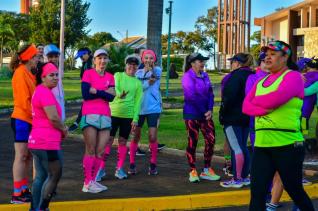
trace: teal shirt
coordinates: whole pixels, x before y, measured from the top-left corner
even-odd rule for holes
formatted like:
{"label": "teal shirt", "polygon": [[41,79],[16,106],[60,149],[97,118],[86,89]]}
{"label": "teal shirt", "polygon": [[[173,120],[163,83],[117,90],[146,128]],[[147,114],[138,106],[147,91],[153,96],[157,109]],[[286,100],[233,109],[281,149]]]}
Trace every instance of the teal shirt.
{"label": "teal shirt", "polygon": [[[124,72],[118,72],[114,74],[115,82],[115,86],[116,96],[114,100],[110,104],[111,111],[111,115],[115,117],[126,118],[132,118],[134,122],[138,122],[139,114],[141,105],[141,101],[143,93],[142,86],[141,82],[136,78],[134,76],[130,76],[128,75]],[[125,98],[120,98],[120,97],[123,92],[123,91],[128,92]]]}
{"label": "teal shirt", "polygon": [[315,94],[317,95],[316,107],[317,105],[318,107],[318,82],[317,82],[313,83],[313,84],[306,88],[305,89],[304,94],[305,92],[305,96],[309,96]]}

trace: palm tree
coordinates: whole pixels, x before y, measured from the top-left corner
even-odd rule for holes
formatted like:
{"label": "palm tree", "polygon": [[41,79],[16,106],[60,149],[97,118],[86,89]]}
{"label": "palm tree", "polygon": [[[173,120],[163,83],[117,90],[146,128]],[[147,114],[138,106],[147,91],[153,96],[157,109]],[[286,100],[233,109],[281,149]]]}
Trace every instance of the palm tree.
{"label": "palm tree", "polygon": [[150,49],[154,50],[157,56],[157,63],[160,67],[161,65],[161,42],[162,28],[163,8],[163,0],[148,0],[148,12],[147,33],[147,48]]}
{"label": "palm tree", "polygon": [[6,41],[14,37],[14,32],[10,24],[6,23],[3,17],[0,17],[0,68],[2,67],[3,61],[3,48]]}

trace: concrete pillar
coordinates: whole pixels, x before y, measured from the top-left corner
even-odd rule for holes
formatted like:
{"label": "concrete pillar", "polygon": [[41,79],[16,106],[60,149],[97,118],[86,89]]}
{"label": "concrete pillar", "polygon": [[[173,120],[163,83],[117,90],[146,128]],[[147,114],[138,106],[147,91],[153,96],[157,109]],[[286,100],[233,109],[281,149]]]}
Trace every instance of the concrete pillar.
{"label": "concrete pillar", "polygon": [[302,8],[301,11],[301,28],[307,28],[308,27],[307,10],[306,8]]}
{"label": "concrete pillar", "polygon": [[316,7],[312,5],[310,5],[309,10],[309,27],[315,27],[317,26],[316,19],[317,14],[316,11]]}

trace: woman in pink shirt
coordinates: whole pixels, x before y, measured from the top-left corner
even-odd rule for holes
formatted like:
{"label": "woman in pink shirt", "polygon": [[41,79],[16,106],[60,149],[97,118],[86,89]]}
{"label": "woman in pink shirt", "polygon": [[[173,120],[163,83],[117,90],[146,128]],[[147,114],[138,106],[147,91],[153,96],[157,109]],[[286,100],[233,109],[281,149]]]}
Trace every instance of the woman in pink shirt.
{"label": "woman in pink shirt", "polygon": [[61,108],[51,90],[58,85],[58,69],[53,63],[45,63],[40,67],[36,77],[38,86],[36,88],[31,102],[33,119],[32,124],[32,129],[29,137],[28,146],[34,158],[34,165],[36,172],[32,187],[32,195],[31,210],[45,210],[49,207],[49,203],[57,187],[58,182],[62,174],[62,162],[61,143],[62,139],[66,137],[68,129],[61,120]]}
{"label": "woman in pink shirt", "polygon": [[82,189],[83,192],[96,193],[107,190],[107,187],[97,182],[96,177],[99,168],[102,162],[106,144],[109,140],[111,125],[111,113],[109,103],[115,98],[115,81],[113,75],[105,71],[108,61],[109,61],[108,54],[104,49],[97,49],[94,54],[94,62],[95,68],[91,69],[85,71],[82,80],[82,95],[84,99],[82,109],[82,118],[80,124],[84,136],[85,146],[85,154],[83,159],[84,179],[84,185]]}

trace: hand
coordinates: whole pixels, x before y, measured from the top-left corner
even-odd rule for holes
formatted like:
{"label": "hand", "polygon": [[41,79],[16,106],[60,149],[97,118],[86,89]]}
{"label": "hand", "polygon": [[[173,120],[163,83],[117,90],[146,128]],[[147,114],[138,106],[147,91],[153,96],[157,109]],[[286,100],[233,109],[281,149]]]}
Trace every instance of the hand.
{"label": "hand", "polygon": [[146,62],[145,65],[145,70],[149,71],[152,70],[154,65],[152,64],[154,63],[150,63]]}
{"label": "hand", "polygon": [[111,87],[106,90],[105,91],[105,92],[110,94],[114,96],[116,95],[115,90],[115,88],[113,87]]}
{"label": "hand", "polygon": [[209,111],[205,113],[206,120],[208,120],[212,119],[212,113],[213,112]]}
{"label": "hand", "polygon": [[124,99],[129,92],[130,91],[125,92],[124,90],[120,96],[121,99]]}
{"label": "hand", "polygon": [[69,129],[66,125],[62,131],[62,140],[63,140],[67,137],[68,133],[68,129]]}
{"label": "hand", "polygon": [[97,90],[95,88],[91,87],[90,88],[89,93],[92,94],[96,94],[97,92]]}
{"label": "hand", "polygon": [[131,125],[131,132],[134,132],[138,124],[137,122],[132,122]]}

